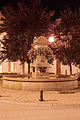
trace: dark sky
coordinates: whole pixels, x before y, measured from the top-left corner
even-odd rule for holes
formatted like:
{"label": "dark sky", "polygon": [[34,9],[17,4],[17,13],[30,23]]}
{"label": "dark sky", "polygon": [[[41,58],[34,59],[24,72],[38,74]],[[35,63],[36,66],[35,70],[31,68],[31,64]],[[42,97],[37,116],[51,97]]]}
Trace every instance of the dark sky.
{"label": "dark sky", "polygon": [[[68,4],[70,7],[75,8],[80,6],[80,0],[42,0],[43,3],[47,5],[49,9],[55,9],[56,10],[63,9],[66,4]],[[0,0],[0,7],[6,5],[10,4],[8,5],[12,4],[14,5],[19,1],[25,1],[25,2],[29,0]]]}
{"label": "dark sky", "polygon": [[[44,5],[46,6],[47,4],[48,9],[51,10],[55,10],[55,15],[59,16],[58,15],[60,10],[63,10],[65,7],[67,5],[71,7],[73,9],[80,7],[80,0],[41,0]],[[24,2],[22,1],[26,2],[29,0],[0,0],[0,8],[1,10],[3,6],[10,5],[15,6],[18,1],[20,1]]]}

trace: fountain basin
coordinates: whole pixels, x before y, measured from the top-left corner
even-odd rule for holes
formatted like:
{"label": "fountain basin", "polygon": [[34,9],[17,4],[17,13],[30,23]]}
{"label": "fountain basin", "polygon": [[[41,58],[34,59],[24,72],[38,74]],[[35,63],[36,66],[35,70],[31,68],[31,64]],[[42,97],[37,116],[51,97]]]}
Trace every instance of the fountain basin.
{"label": "fountain basin", "polygon": [[58,90],[63,90],[67,89],[66,90],[78,88],[78,82],[76,78],[75,77],[65,78],[61,78],[51,77],[51,78],[49,77],[48,79],[44,77],[42,78],[43,77],[39,78],[34,78],[30,77],[32,78],[24,77],[18,77],[8,76],[4,76],[3,79],[3,85],[2,83],[3,87],[10,89],[19,90],[35,91],[38,91],[42,89],[43,90],[47,91]]}

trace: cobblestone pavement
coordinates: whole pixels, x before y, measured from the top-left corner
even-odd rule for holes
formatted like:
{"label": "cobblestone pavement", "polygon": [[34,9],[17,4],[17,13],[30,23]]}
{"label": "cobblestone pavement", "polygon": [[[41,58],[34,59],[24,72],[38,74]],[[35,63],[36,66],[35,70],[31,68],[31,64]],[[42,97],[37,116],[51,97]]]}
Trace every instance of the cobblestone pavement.
{"label": "cobblestone pavement", "polygon": [[43,91],[43,95],[44,101],[42,102],[39,101],[40,97],[40,91],[28,91],[16,90],[12,90],[4,88],[0,85],[0,102],[6,102],[4,101],[12,102],[27,103],[35,103],[35,105],[39,103],[52,104],[52,105],[57,104],[55,105],[63,104],[68,105],[72,104],[76,105],[74,104],[79,105],[80,103],[80,90],[75,90],[65,91],[65,94],[64,92],[54,91]]}

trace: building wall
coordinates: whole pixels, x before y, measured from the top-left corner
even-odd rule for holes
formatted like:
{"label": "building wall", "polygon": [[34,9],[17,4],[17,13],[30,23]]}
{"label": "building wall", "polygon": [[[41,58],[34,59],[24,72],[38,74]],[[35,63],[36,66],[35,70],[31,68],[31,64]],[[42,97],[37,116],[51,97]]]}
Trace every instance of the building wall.
{"label": "building wall", "polygon": [[[1,64],[0,65],[0,73],[16,73],[23,74],[23,67],[20,62],[21,61],[14,62],[10,62],[7,60],[6,60]],[[70,75],[70,69],[68,65],[62,65],[61,63],[61,74],[66,75]],[[53,65],[49,65],[49,72],[52,73],[57,74],[56,71],[57,67],[56,64],[56,60],[54,60],[53,63]],[[74,74],[80,72],[80,69],[79,68],[74,66],[73,64],[72,66],[72,74]],[[28,65],[29,64],[25,63],[25,68],[24,66],[25,72],[26,75],[28,72]],[[31,69],[32,71],[32,68]]]}
{"label": "building wall", "polygon": [[[1,64],[0,65],[0,73],[16,73],[23,74],[23,67],[21,63],[19,62],[21,61],[14,62],[10,62],[7,60],[6,60]],[[26,62],[25,65],[24,69],[26,70],[24,70],[26,75],[28,72],[28,68],[27,70],[28,66]]]}
{"label": "building wall", "polygon": [[7,73],[9,69],[9,65],[7,60],[5,60],[2,64],[2,73],[5,72],[3,73]]}
{"label": "building wall", "polygon": [[[62,65],[61,63],[61,74],[64,75],[70,75],[70,67],[67,65]],[[57,74],[56,71],[57,68],[56,63],[56,59],[53,63],[53,65],[50,65],[49,70],[50,73],[54,73]],[[80,71],[80,69],[79,68],[74,66],[73,64],[72,66],[72,74],[79,73]]]}
{"label": "building wall", "polygon": [[0,73],[2,73],[2,64],[0,64]]}
{"label": "building wall", "polygon": [[61,65],[61,74],[66,75],[70,75],[70,67],[67,65]]}

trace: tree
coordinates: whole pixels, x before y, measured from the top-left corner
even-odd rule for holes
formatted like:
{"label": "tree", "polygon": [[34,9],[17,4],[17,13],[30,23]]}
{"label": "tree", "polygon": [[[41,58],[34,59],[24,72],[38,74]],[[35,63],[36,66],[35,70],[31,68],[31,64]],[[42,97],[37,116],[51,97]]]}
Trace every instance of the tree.
{"label": "tree", "polygon": [[59,60],[62,61],[63,64],[67,64],[70,65],[70,71],[71,69],[71,63],[75,65],[80,66],[80,53],[79,55],[80,47],[80,11],[79,9],[77,13],[76,9],[75,11],[71,11],[70,7],[69,9],[68,7],[67,9],[62,12],[61,11],[61,15],[60,19],[56,20],[54,23],[53,27],[52,27],[54,31],[54,35],[55,35],[60,44],[60,45],[56,47],[59,49],[56,49],[56,55]]}
{"label": "tree", "polygon": [[49,44],[49,47],[52,49],[56,59],[57,59],[64,65],[69,65],[70,67],[70,74],[72,74],[72,66],[71,66],[73,59],[73,53],[72,48],[70,48],[68,47],[67,49],[66,44],[65,42],[61,42],[60,40],[56,39],[53,43]]}
{"label": "tree", "polygon": [[[4,16],[1,20],[3,21],[3,24],[0,24],[0,32],[6,32],[7,34],[1,42],[3,45],[3,50],[1,52],[2,56],[1,59],[6,59],[6,58],[11,61],[15,61],[20,60],[23,65],[26,61],[28,63],[29,67],[30,68],[30,61],[27,55],[27,54],[31,47],[31,45],[33,42],[34,37],[37,36],[37,37],[41,35],[46,35],[48,32],[49,25],[50,23],[50,19],[53,14],[53,12],[46,12],[47,9],[42,7],[41,2],[40,0],[33,0],[35,1],[29,0],[31,1],[27,4],[21,3],[20,1],[17,5],[17,8],[15,9],[9,6],[10,7],[4,7]],[[29,70],[30,73],[30,69],[27,70]]]}

